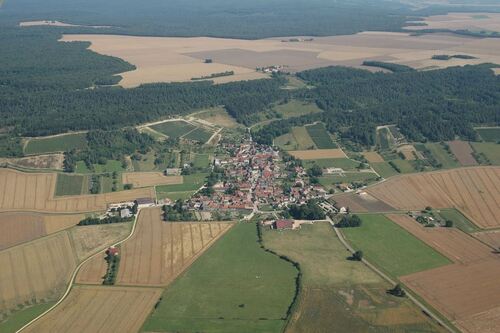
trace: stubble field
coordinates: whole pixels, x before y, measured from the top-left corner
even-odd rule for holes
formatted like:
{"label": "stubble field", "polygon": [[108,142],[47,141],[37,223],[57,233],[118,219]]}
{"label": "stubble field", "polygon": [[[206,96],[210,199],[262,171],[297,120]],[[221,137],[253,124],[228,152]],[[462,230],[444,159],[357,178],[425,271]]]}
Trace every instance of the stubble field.
{"label": "stubble field", "polygon": [[157,185],[166,185],[183,184],[183,176],[165,176],[160,172],[134,172],[132,173],[122,173],[122,180],[124,184],[132,184],[136,188],[145,187],[149,187]]}
{"label": "stubble field", "polygon": [[137,229],[133,237],[121,246],[121,262],[116,284],[121,285],[138,285],[163,286],[168,284],[197,258],[217,239],[230,229],[233,224],[212,222],[208,223],[191,223],[185,222],[175,223],[162,221],[160,208],[142,209],[138,221]]}
{"label": "stubble field", "polygon": [[91,332],[95,333],[120,332],[137,332],[161,295],[161,289],[147,288],[133,288],[82,286],[75,286],[68,297],[57,308],[44,317],[27,328],[25,332]]}
{"label": "stubble field", "polygon": [[500,167],[475,167],[400,176],[391,179],[368,189],[367,192],[382,201],[400,210],[419,210],[429,206],[435,208],[455,208],[459,210],[468,218],[477,225],[483,228],[494,228],[500,226]]}
{"label": "stubble field", "polygon": [[289,153],[297,158],[304,160],[326,159],[343,158],[347,158],[347,157],[340,147],[336,149],[327,149],[307,150],[303,150],[289,151]]}
{"label": "stubble field", "polygon": [[[193,78],[233,70],[235,75],[213,79],[218,83],[263,78],[268,75],[256,72],[254,68],[276,65],[283,65],[292,72],[332,65],[339,65],[360,67],[365,60],[389,61],[418,68],[435,68],[488,62],[500,63],[500,49],[492,39],[486,38],[479,40],[475,38],[445,34],[435,34],[416,36],[406,33],[378,32],[363,32],[353,35],[326,37],[316,37],[312,41],[290,42],[283,42],[281,38],[275,38],[259,40],[244,40],[200,37],[195,38],[146,37],[107,35],[64,35],[61,41],[91,41],[90,49],[98,53],[119,57],[136,66],[136,70],[120,74],[123,78],[119,85],[130,88],[144,83],[189,81]],[[454,59],[447,61],[431,60],[432,56],[437,54],[466,54],[475,56],[479,59]],[[204,59],[212,59],[213,63],[204,63]]]}

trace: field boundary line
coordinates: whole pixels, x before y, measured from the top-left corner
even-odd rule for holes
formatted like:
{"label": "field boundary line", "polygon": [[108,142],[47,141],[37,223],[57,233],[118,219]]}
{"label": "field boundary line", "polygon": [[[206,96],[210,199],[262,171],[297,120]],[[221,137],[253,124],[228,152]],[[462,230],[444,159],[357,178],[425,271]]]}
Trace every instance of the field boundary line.
{"label": "field boundary line", "polygon": [[[409,299],[421,309],[424,313],[429,315],[433,319],[441,326],[451,333],[455,333],[460,332],[446,323],[425,305],[410,293],[408,291],[406,294]],[[396,281],[395,281],[386,274],[379,269],[364,258],[362,258],[362,262],[373,271],[381,277],[392,285],[396,285]],[[328,217],[327,217],[329,221],[337,236],[346,249],[353,254],[355,251],[350,245],[344,237],[340,230],[335,226],[333,221]]]}
{"label": "field boundary line", "polygon": [[[53,310],[59,305],[69,296],[70,292],[75,284],[76,277],[79,271],[83,265],[101,253],[101,251],[98,251],[87,258],[78,265],[74,270],[65,293],[63,295],[58,301],[43,313],[36,317],[16,331],[16,333],[20,333],[21,332],[33,324],[40,319],[48,314]],[[119,241],[109,247],[115,247],[123,243],[128,240],[133,236],[135,232],[138,219],[141,210],[139,209],[134,220],[134,225],[133,223],[132,229],[130,233],[127,237],[120,241]]]}

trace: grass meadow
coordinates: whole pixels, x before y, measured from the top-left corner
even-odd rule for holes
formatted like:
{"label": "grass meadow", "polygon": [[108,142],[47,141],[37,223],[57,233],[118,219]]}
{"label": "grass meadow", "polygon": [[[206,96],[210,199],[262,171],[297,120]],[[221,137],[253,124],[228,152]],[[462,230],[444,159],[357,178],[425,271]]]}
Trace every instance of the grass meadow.
{"label": "grass meadow", "polygon": [[165,290],[160,303],[143,326],[143,331],[156,332],[214,332],[227,333],[282,332],[287,310],[292,301],[295,290],[295,279],[298,273],[293,265],[262,249],[257,241],[256,225],[252,223],[239,223],[231,229],[170,286]]}
{"label": "grass meadow", "polygon": [[73,149],[83,149],[87,147],[86,134],[84,133],[79,133],[75,134],[70,134],[46,138],[40,138],[30,139],[27,144],[23,152],[28,155],[37,154],[43,154],[48,153],[69,151]]}
{"label": "grass meadow", "polygon": [[481,229],[479,228],[470,221],[462,214],[458,210],[454,209],[443,209],[438,213],[443,219],[452,221],[454,226],[464,232],[469,233],[480,231]]}
{"label": "grass meadow", "polygon": [[184,184],[166,185],[156,186],[156,190],[158,198],[162,199],[167,198],[174,200],[181,198],[187,198],[199,189],[205,182],[205,180],[208,175],[207,173],[196,173],[198,174],[184,175]]}
{"label": "grass meadow", "polygon": [[313,125],[309,125],[305,127],[309,135],[315,144],[318,149],[326,149],[337,148],[337,146],[332,140],[328,132],[325,127],[323,123],[318,123]]}
{"label": "grass meadow", "polygon": [[490,142],[496,143],[500,142],[500,127],[487,127],[483,128],[477,128],[475,129],[483,141]]}
{"label": "grass meadow", "polygon": [[492,165],[500,165],[500,144],[494,143],[493,142],[483,143],[471,142],[471,146],[472,146],[474,151],[479,154],[483,154],[488,160]]}
{"label": "grass meadow", "polygon": [[396,175],[399,173],[387,162],[379,162],[375,163],[370,163],[370,164],[374,170],[384,178],[388,178],[392,176]]}
{"label": "grass meadow", "polygon": [[195,129],[196,127],[184,121],[169,121],[150,126],[154,130],[159,132],[172,138],[178,138],[182,136]]}
{"label": "grass meadow", "polygon": [[10,315],[7,320],[0,322],[0,332],[5,333],[13,333],[17,332],[20,328],[39,315],[50,308],[55,302],[50,302],[48,303],[39,304],[28,307],[22,310],[17,311]]}
{"label": "grass meadow", "polygon": [[451,261],[418,239],[383,215],[371,214],[364,214],[360,216],[363,222],[361,227],[353,228],[346,228],[342,230],[347,239],[356,250],[362,250],[366,258],[371,262],[394,277],[397,277],[442,266],[451,263]]}
{"label": "grass meadow", "polygon": [[57,196],[78,195],[82,194],[84,186],[84,182],[88,180],[86,176],[78,175],[69,175],[61,173],[57,174],[57,178],[55,194]]}
{"label": "grass meadow", "polygon": [[441,164],[443,168],[455,168],[460,166],[458,162],[449,152],[445,150],[445,149],[441,143],[426,143],[425,146],[431,153],[433,155],[437,162]]}

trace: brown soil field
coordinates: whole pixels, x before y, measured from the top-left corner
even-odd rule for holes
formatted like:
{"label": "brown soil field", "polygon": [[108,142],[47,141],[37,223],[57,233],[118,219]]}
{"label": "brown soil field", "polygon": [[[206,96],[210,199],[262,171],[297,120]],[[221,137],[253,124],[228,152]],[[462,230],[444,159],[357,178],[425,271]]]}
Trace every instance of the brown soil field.
{"label": "brown soil field", "polygon": [[496,258],[496,254],[492,253],[492,249],[478,241],[472,237],[455,228],[441,228],[443,227],[427,228],[422,226],[414,219],[406,215],[394,214],[390,214],[386,216],[415,236],[423,241],[454,262],[465,264],[478,262],[482,260],[490,260]]}
{"label": "brown soil field", "polygon": [[478,164],[472,154],[473,152],[472,148],[468,142],[456,140],[454,141],[446,142],[449,146],[451,151],[455,156],[459,162],[463,166],[473,166]]}
{"label": "brown soil field", "polygon": [[365,190],[378,199],[399,210],[419,210],[429,206],[436,208],[455,208],[459,210],[468,218],[480,227],[487,229],[500,226],[500,167],[475,167],[416,174],[397,176]]}
{"label": "brown soil field", "polygon": [[133,237],[121,245],[121,260],[116,285],[138,285],[163,286],[169,283],[185,269],[217,239],[225,233],[233,224],[211,222],[207,223],[189,222],[169,223],[161,221],[160,208],[142,209],[137,222],[137,229]]}
{"label": "brown soil field", "polygon": [[329,149],[307,150],[303,150],[289,151],[289,153],[297,158],[305,160],[321,159],[340,158],[347,158],[347,157],[340,147],[336,149]]}
{"label": "brown soil field", "polygon": [[161,295],[162,289],[146,288],[136,288],[84,286],[75,286],[69,296],[56,308],[47,315],[27,328],[25,332],[47,333],[52,332],[90,332],[94,333],[123,332],[138,332]]}
{"label": "brown soil field", "polygon": [[130,232],[132,223],[118,223],[118,224],[83,226],[78,226],[71,229],[70,234],[74,247],[75,253],[79,261],[81,261],[93,254],[101,250],[106,249],[109,245],[117,242],[125,238]]}
{"label": "brown soil field", "polygon": [[436,15],[427,17],[422,21],[417,21],[420,23],[425,23],[425,26],[411,26],[405,28],[411,30],[434,29],[466,30],[475,31],[480,31],[484,30],[489,31],[495,31],[500,32],[500,13],[449,13],[446,15]]}
{"label": "brown soil field", "polygon": [[55,213],[73,213],[97,211],[101,211],[107,209],[107,204],[133,200],[142,197],[148,197],[155,198],[155,192],[153,188],[145,188],[94,195],[68,196],[60,198],[54,198],[54,194],[57,175],[54,173],[24,173],[8,169],[0,169],[0,211],[31,211]]}
{"label": "brown soil field", "polygon": [[20,304],[31,304],[34,300],[38,302],[58,299],[65,290],[72,273],[77,264],[77,259],[74,254],[68,232],[64,231],[29,243],[9,248],[0,252],[0,315],[9,313],[9,309],[15,308]]}
{"label": "brown soil field", "polygon": [[490,310],[473,315],[457,321],[454,324],[464,332],[471,333],[494,333],[498,331],[498,327],[500,327],[500,307],[497,307]]}
{"label": "brown soil field", "polygon": [[[419,68],[436,68],[488,62],[500,64],[500,47],[494,38],[481,39],[447,34],[429,34],[413,36],[409,33],[375,32],[363,32],[353,35],[322,37],[315,37],[313,41],[291,43],[282,41],[282,37],[259,40],[245,40],[201,37],[197,38],[148,37],[108,35],[64,35],[61,41],[91,41],[90,49],[98,53],[121,58],[135,65],[138,69],[120,74],[123,78],[119,85],[126,87],[134,87],[144,83],[184,81],[188,81],[192,78],[232,70],[236,75],[213,79],[217,83],[268,77],[254,69],[278,64],[287,66],[290,72],[333,65],[361,67],[364,60],[388,61]],[[452,59],[448,61],[431,60],[432,56],[437,54],[466,54],[474,56],[479,59]],[[205,58],[213,58],[213,64],[204,64]]]}
{"label": "brown soil field", "polygon": [[474,233],[471,235],[479,240],[493,248],[498,249],[500,249],[500,230],[493,230],[491,231],[487,231]]}
{"label": "brown soil field", "polygon": [[350,211],[354,213],[371,212],[385,212],[394,211],[394,208],[379,200],[375,198],[369,194],[365,192],[361,192],[360,194],[352,193],[337,195],[333,196],[333,200],[335,201],[338,208],[344,207],[348,207]]}
{"label": "brown soil field", "polygon": [[21,158],[0,158],[0,165],[11,165],[17,167],[35,169],[46,169],[61,170],[63,169],[64,155],[59,153],[55,154],[49,154],[43,155],[29,156]]}
{"label": "brown soil field", "polygon": [[362,155],[371,163],[375,163],[384,162],[384,159],[376,152],[366,152]]}
{"label": "brown soil field", "polygon": [[159,185],[183,184],[183,176],[165,176],[160,172],[130,172],[122,174],[122,180],[124,184],[133,184],[133,187],[138,188],[143,187],[147,187]]}
{"label": "brown soil field", "polygon": [[45,215],[33,213],[0,213],[0,250],[36,239],[59,231],[75,225],[83,218],[83,215]]}
{"label": "brown soil field", "polygon": [[414,146],[412,145],[405,145],[398,148],[397,151],[402,153],[404,156],[406,160],[415,160],[415,154],[416,150]]}
{"label": "brown soil field", "polygon": [[[500,285],[497,280],[500,273],[500,259],[498,257],[467,264],[455,264],[409,275],[400,278],[402,282],[427,301],[431,305],[452,321],[457,321],[463,327],[468,327],[467,331],[476,333],[489,332],[494,332],[499,326],[489,326],[498,323],[498,309],[500,305]],[[490,323],[482,322],[484,313],[490,310],[494,311],[495,320]],[[485,330],[475,330],[469,328],[481,327]]]}

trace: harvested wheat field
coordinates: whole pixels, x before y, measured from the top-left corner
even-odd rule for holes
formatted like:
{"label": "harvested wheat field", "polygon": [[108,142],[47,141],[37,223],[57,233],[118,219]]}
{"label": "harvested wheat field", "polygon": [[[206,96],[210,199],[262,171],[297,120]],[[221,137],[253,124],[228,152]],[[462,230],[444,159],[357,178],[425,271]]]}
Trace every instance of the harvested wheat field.
{"label": "harvested wheat field", "polygon": [[416,150],[414,146],[412,145],[404,145],[402,146],[397,148],[397,151],[402,154],[403,154],[405,160],[415,160],[416,158]]}
{"label": "harvested wheat field", "polygon": [[128,172],[122,174],[122,180],[124,184],[132,184],[135,188],[156,186],[157,185],[164,185],[183,184],[183,176],[165,176],[160,172]]}
{"label": "harvested wheat field", "polygon": [[332,197],[336,204],[337,208],[345,207],[350,209],[348,210],[355,213],[372,212],[385,212],[394,211],[394,208],[379,200],[375,198],[366,192],[361,192],[359,193],[351,193],[336,195]]}
{"label": "harvested wheat field", "polygon": [[492,249],[466,234],[459,230],[454,228],[445,228],[441,227],[431,228],[427,228],[418,223],[416,220],[407,215],[395,214],[390,214],[386,216],[412,234],[423,241],[454,262],[465,264],[478,262],[482,260],[490,260],[496,258],[496,254],[492,253]]}
{"label": "harvested wheat field", "polygon": [[466,30],[475,31],[495,31],[500,32],[500,13],[478,13],[449,13],[445,15],[435,15],[427,17],[422,21],[417,21],[420,23],[424,23],[427,25],[417,26],[411,26],[404,28],[411,30],[434,29]]}
{"label": "harvested wheat field", "polygon": [[[466,331],[471,333],[494,332],[498,327],[494,325],[495,321],[487,324],[481,322],[483,314],[488,311],[494,311],[497,315],[500,304],[500,285],[497,280],[500,273],[500,258],[492,258],[475,263],[450,265],[401,277],[400,280],[450,320],[455,321]],[[478,331],[473,328],[481,325],[489,326]]]}
{"label": "harvested wheat field", "polygon": [[118,285],[140,285],[163,286],[169,283],[185,269],[215,241],[232,227],[232,223],[214,222],[204,223],[192,222],[194,223],[184,222],[174,223],[161,221],[160,208],[142,209],[137,222],[137,228],[133,237],[121,245],[121,261],[116,283]]}
{"label": "harvested wheat field", "polygon": [[496,249],[500,249],[500,230],[494,230],[490,231],[479,232],[472,234],[473,236],[474,237],[491,247]]}
{"label": "harvested wheat field", "polygon": [[297,158],[305,160],[325,159],[336,158],[347,158],[347,157],[340,147],[336,149],[329,149],[307,150],[303,150],[289,151],[290,154]]}
{"label": "harvested wheat field", "polygon": [[456,140],[448,142],[447,143],[451,151],[455,156],[459,162],[463,166],[473,166],[478,164],[472,154],[473,152],[472,148],[468,142]]}
{"label": "harvested wheat field", "polygon": [[24,332],[48,333],[53,332],[90,332],[94,333],[123,332],[138,332],[147,317],[160,297],[162,290],[151,288],[136,288],[84,286],[76,286],[72,290],[68,298],[47,315],[27,328]]}
{"label": "harvested wheat field", "polygon": [[78,260],[82,261],[86,258],[95,253],[106,248],[111,245],[125,238],[130,232],[132,225],[131,221],[130,223],[122,223],[101,225],[79,226],[75,227],[70,230],[70,234]]}
{"label": "harvested wheat field", "polygon": [[155,198],[155,192],[153,188],[144,188],[94,195],[68,196],[55,199],[54,194],[56,183],[57,174],[53,173],[25,173],[7,169],[0,169],[0,211],[31,211],[55,213],[71,213],[101,211],[106,209],[108,204],[126,201],[131,201],[143,197]]}
{"label": "harvested wheat field", "polygon": [[106,254],[104,250],[101,253],[93,257],[83,265],[78,272],[76,277],[75,282],[79,284],[102,285],[107,269],[107,263],[105,260]]}
{"label": "harvested wheat field", "polygon": [[384,162],[384,160],[381,155],[380,155],[376,152],[364,152],[363,155],[366,159],[367,161],[371,163],[375,163]]}
{"label": "harvested wheat field", "polygon": [[64,231],[26,244],[19,245],[0,252],[0,314],[5,313],[23,303],[29,304],[36,300],[37,302],[57,299],[64,291],[72,273],[77,264],[77,260],[72,248],[68,232]]}
{"label": "harvested wheat field", "polygon": [[366,190],[371,195],[393,207],[400,210],[419,210],[429,206],[436,208],[455,208],[461,211],[464,215],[481,228],[494,228],[500,226],[500,167],[475,167],[399,176],[390,179],[385,182],[376,185]]}
{"label": "harvested wheat field", "polygon": [[[265,67],[279,64],[286,66],[289,71],[293,72],[334,65],[361,67],[364,60],[388,61],[419,68],[439,68],[460,65],[489,62],[500,63],[500,47],[495,45],[496,39],[486,38],[482,41],[472,37],[456,36],[448,34],[429,34],[413,36],[409,33],[375,32],[364,32],[353,35],[322,37],[315,37],[312,41],[294,42],[283,42],[281,37],[259,40],[247,40],[199,37],[193,38],[120,36],[116,35],[64,35],[61,42],[86,41],[91,42],[90,49],[101,54],[118,57],[135,65],[138,69],[120,74],[123,78],[119,85],[129,88],[145,83],[189,81],[193,78],[228,71],[234,71],[234,75],[212,79],[217,83],[263,78],[268,76],[255,71],[255,67]],[[431,60],[432,56],[438,54],[469,54],[478,59],[454,59],[447,61]],[[213,63],[204,63],[204,59],[212,59]]]}

